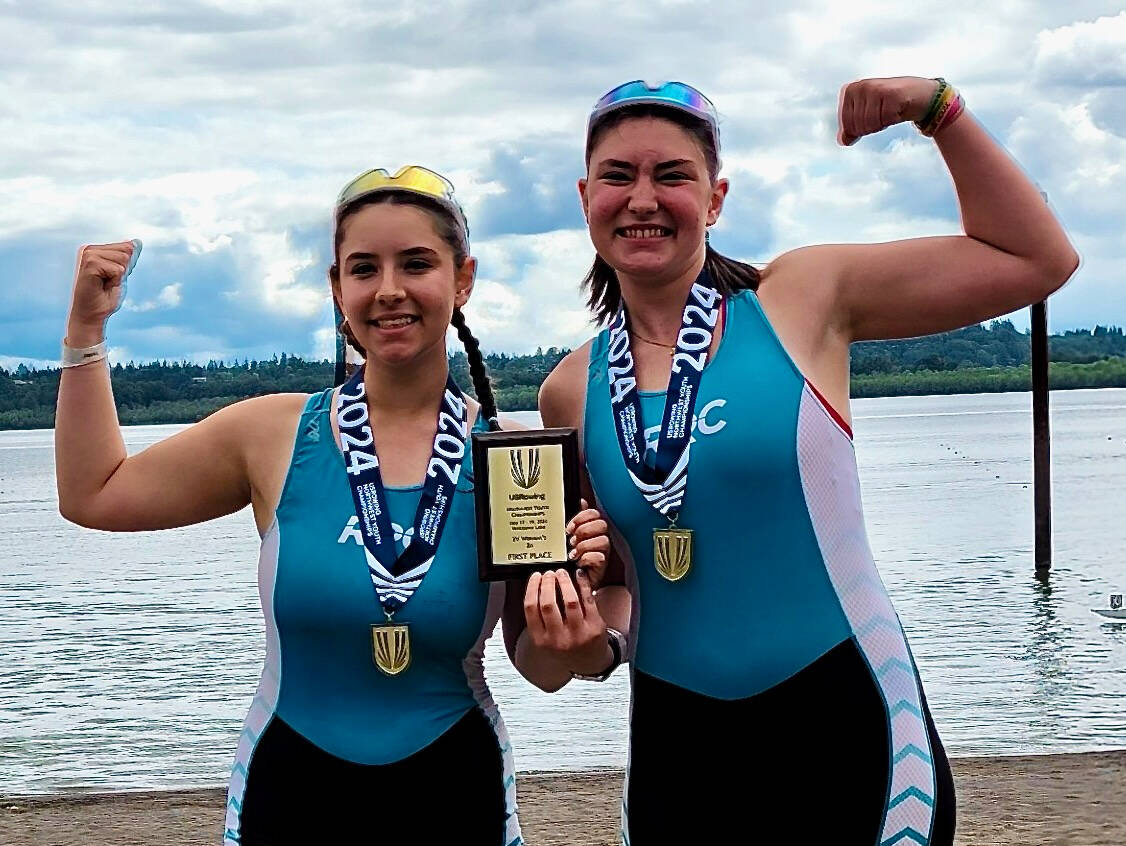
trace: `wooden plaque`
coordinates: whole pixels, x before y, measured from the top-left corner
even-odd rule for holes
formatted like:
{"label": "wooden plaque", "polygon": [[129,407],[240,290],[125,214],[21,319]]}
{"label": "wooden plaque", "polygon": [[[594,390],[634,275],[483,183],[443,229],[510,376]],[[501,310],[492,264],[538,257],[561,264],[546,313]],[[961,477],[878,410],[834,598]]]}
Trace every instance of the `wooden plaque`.
{"label": "wooden plaque", "polygon": [[533,572],[563,568],[573,572],[576,564],[567,557],[570,548],[565,526],[580,508],[578,443],[576,430],[569,428],[474,433],[472,440],[475,486],[479,577],[482,582],[526,577]]}

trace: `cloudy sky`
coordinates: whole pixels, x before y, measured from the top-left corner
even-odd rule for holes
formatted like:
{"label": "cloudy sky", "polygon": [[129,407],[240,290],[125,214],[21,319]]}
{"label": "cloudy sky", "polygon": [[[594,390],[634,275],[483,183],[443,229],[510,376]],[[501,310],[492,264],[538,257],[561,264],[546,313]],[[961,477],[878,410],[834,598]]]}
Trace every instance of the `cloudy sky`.
{"label": "cloudy sky", "polygon": [[843,150],[833,142],[839,85],[856,78],[899,75],[944,76],[962,90],[970,107],[1048,194],[1084,259],[1080,271],[1049,305],[1052,330],[1126,323],[1126,18],[1122,2],[999,0],[933,4],[832,0],[609,3],[593,0],[325,0],[306,2],[167,0],[0,0],[0,366],[57,360],[78,245],[140,237],[145,251],[108,333],[116,359],[253,357],[285,352],[322,357],[332,351],[331,307],[324,272],[330,260],[329,208],[342,183],[367,167],[422,163],[450,175],[468,212],[481,274],[466,317],[489,349],[516,352],[578,343],[591,331],[576,286],[592,256],[573,183],[581,175],[584,120],[593,101],[610,86],[629,79],[683,79],[709,93],[722,115],[725,169],[733,189],[713,243],[728,254],[762,262],[793,246],[826,241],[872,241],[958,231],[952,190],[933,145],[902,126]]}

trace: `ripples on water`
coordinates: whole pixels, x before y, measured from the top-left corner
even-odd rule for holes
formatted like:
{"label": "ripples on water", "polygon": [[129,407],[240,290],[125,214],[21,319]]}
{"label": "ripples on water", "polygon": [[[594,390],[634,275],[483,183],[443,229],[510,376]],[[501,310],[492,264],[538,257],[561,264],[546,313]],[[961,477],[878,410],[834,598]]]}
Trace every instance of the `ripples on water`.
{"label": "ripples on water", "polygon": [[[953,755],[1064,751],[1126,746],[1122,701],[1126,688],[1126,626],[1104,621],[1089,611],[1126,587],[1126,519],[1120,483],[1126,469],[1126,390],[1060,392],[1053,395],[1055,569],[1047,585],[1034,579],[1032,564],[1031,416],[1029,394],[855,400],[858,457],[872,548],[909,636],[940,732]],[[56,514],[50,432],[0,432],[0,793],[206,785],[225,783],[241,724],[260,671],[265,642],[255,583],[258,540],[248,511],[202,526],[164,532],[113,535],[71,527]],[[552,696],[537,691],[514,674],[496,637],[487,646],[485,667],[508,726],[520,770],[623,766],[629,690],[623,673],[601,685],[579,682]],[[131,452],[166,436],[180,427],[134,427],[125,431]]]}

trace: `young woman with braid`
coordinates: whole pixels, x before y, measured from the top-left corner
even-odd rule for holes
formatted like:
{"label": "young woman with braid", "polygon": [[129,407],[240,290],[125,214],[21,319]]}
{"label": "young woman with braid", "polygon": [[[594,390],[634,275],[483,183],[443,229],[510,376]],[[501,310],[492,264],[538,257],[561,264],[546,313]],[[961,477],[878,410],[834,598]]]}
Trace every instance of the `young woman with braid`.
{"label": "young woman with braid", "polygon": [[[607,637],[585,577],[552,579],[550,605],[540,602],[541,579],[525,585],[481,584],[477,574],[470,431],[497,425],[497,411],[480,353],[460,311],[472,293],[476,264],[468,248],[468,228],[448,182],[424,168],[411,167],[394,174],[371,170],[349,183],[337,200],[331,287],[351,343],[365,354],[365,364],[341,387],[311,395],[270,395],[237,403],[134,456],[128,456],[119,430],[104,351],[104,323],[120,302],[122,284],[140,249],[135,241],[81,249],[66,339],[55,433],[60,512],[80,525],[114,531],[159,529],[204,521],[251,505],[262,541],[258,578],[267,631],[265,667],[239,742],[229,791],[224,840],[229,844],[356,842],[356,832],[385,833],[395,842],[511,845],[522,842],[516,814],[511,748],[482,673],[483,645],[502,617],[508,650],[520,672],[542,688],[555,689],[575,671],[599,672],[610,662]],[[602,568],[609,545],[596,511],[583,510],[571,524],[574,554],[582,567]],[[479,404],[466,397],[449,378],[445,336],[452,322],[466,346]],[[542,629],[553,632],[552,649],[539,648],[531,636]]]}
{"label": "young woman with braid", "polygon": [[840,140],[843,145],[909,119],[934,141],[957,191],[964,234],[875,244],[826,244],[786,252],[760,270],[720,255],[708,244],[707,229],[719,218],[729,186],[719,175],[719,132],[715,108],[701,93],[683,83],[627,83],[605,94],[590,115],[580,196],[598,258],[587,278],[592,312],[609,327],[563,360],[541,388],[544,425],[581,427],[586,465],[598,505],[610,522],[633,597],[629,644],[632,689],[629,767],[623,804],[623,841],[634,846],[673,843],[831,843],[852,846],[951,846],[955,813],[952,779],[905,636],[875,567],[865,533],[849,420],[849,346],[852,341],[931,334],[1000,315],[1044,298],[1062,285],[1077,267],[1077,255],[1034,185],[968,112],[960,96],[941,79],[897,78],[855,81],[840,92]]}

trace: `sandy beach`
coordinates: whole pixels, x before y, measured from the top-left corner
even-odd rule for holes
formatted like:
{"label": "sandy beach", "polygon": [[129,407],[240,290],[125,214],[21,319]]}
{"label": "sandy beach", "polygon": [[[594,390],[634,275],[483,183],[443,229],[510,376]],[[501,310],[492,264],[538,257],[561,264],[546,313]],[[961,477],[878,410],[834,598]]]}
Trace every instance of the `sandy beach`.
{"label": "sandy beach", "polygon": [[[952,761],[958,796],[958,834],[956,842],[960,846],[1116,846],[1126,843],[1126,750],[1077,754],[983,758],[957,758]],[[10,846],[140,846],[144,844],[178,844],[182,846],[209,846],[220,842],[225,796],[223,787],[183,791],[85,794],[39,797],[3,797],[0,801],[0,843]],[[528,846],[612,846],[616,841],[621,771],[575,774],[523,774],[518,781],[520,814]]]}

